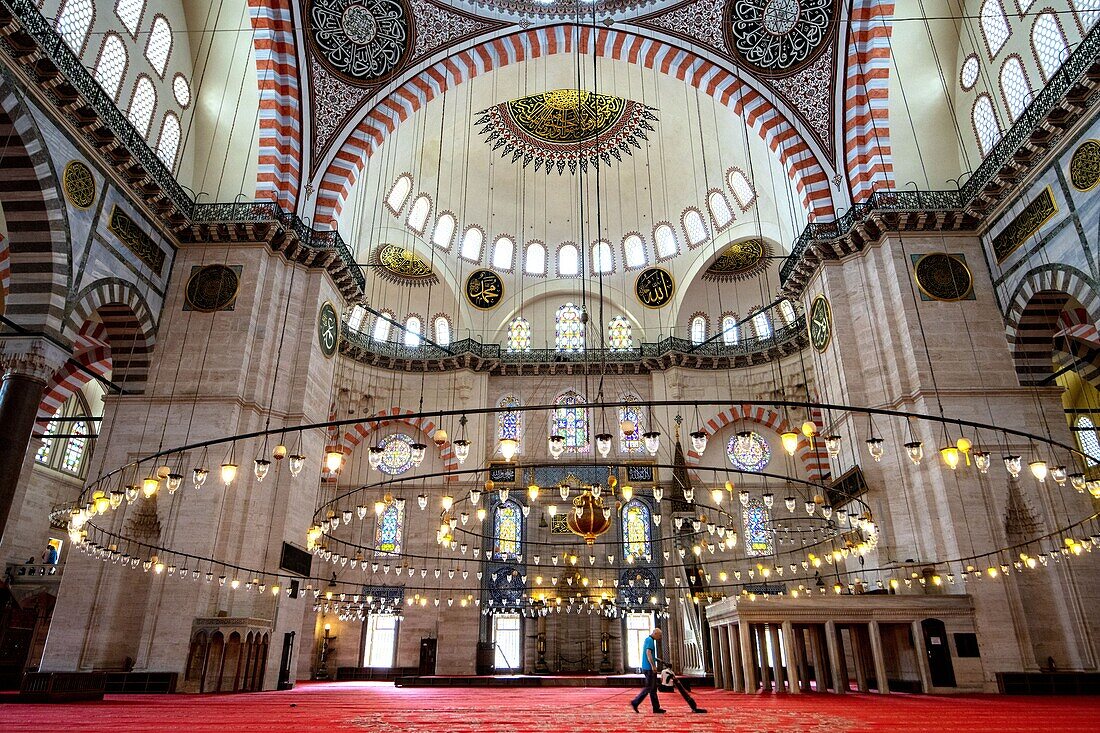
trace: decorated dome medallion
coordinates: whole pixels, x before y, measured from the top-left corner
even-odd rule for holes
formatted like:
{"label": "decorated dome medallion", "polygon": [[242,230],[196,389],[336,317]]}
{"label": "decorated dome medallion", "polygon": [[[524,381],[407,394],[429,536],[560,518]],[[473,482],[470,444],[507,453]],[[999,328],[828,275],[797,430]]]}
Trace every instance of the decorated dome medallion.
{"label": "decorated dome medallion", "polygon": [[743,280],[755,276],[766,269],[772,255],[772,250],[767,243],[759,239],[752,239],[735,243],[726,248],[704,272],[702,278],[707,281],[724,282]]}
{"label": "decorated dome medallion", "polygon": [[316,54],[329,69],[349,81],[363,83],[382,81],[397,71],[413,44],[413,29],[408,8],[401,0],[309,0],[309,30]]}
{"label": "decorated dome medallion", "polygon": [[797,70],[816,57],[827,44],[836,14],[835,0],[731,0],[727,3],[725,30],[729,48],[745,63],[764,73],[773,75],[784,74]]}

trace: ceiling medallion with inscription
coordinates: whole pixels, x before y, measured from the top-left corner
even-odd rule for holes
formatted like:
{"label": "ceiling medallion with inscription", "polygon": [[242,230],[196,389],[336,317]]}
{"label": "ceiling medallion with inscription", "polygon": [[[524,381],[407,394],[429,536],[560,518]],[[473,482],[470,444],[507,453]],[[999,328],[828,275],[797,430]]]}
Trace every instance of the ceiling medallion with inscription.
{"label": "ceiling medallion with inscription", "polygon": [[467,299],[472,306],[480,310],[488,310],[497,306],[504,297],[504,285],[502,280],[495,272],[485,269],[477,269],[468,276],[465,285],[465,292]]}
{"label": "ceiling medallion with inscription", "polygon": [[725,28],[728,46],[745,63],[767,74],[787,74],[812,61],[827,45],[836,14],[835,0],[730,0],[726,5]]}
{"label": "ceiling medallion with inscription", "polygon": [[193,268],[185,289],[186,305],[191,309],[202,312],[212,312],[231,309],[240,289],[240,277],[234,268],[221,264],[212,264]]}
{"label": "ceiling medallion with inscription", "polygon": [[812,302],[807,323],[811,343],[817,352],[822,353],[827,349],[832,337],[832,321],[831,306],[823,294],[817,296]]}
{"label": "ceiling medallion with inscription", "polygon": [[96,191],[96,185],[94,177],[89,167],[80,161],[74,160],[67,165],[63,173],[63,187],[66,197],[71,205],[82,210],[90,208],[95,201]]}
{"label": "ceiling medallion with inscription", "polygon": [[436,284],[438,280],[429,263],[422,257],[414,251],[395,244],[385,244],[373,253],[373,263],[376,274],[391,282],[415,286]]}
{"label": "ceiling medallion with inscription", "polygon": [[773,254],[769,244],[757,238],[731,244],[702,274],[702,280],[714,282],[729,282],[748,279],[766,270]]}
{"label": "ceiling medallion with inscription", "polygon": [[941,301],[958,301],[972,297],[973,281],[971,272],[960,256],[943,253],[932,253],[920,257],[914,264],[914,275],[918,286],[923,294],[929,298]]}
{"label": "ceiling medallion with inscription", "polygon": [[403,0],[311,0],[308,13],[310,36],[318,56],[331,71],[352,82],[371,83],[384,80],[396,71],[412,47],[414,30],[410,21],[411,15]]}
{"label": "ceiling medallion with inscription", "polygon": [[636,296],[643,306],[653,309],[661,308],[670,303],[675,293],[675,282],[671,274],[665,269],[658,267],[651,267],[641,272],[635,282],[635,288]]}
{"label": "ceiling medallion with inscription", "polygon": [[1081,144],[1074,152],[1070,162],[1069,169],[1071,183],[1078,190],[1084,192],[1092,190],[1100,181],[1100,140],[1090,139]]}
{"label": "ceiling medallion with inscription", "polygon": [[557,89],[492,106],[477,114],[475,124],[488,143],[504,157],[520,163],[524,168],[533,163],[536,171],[543,167],[548,174],[555,168],[560,176],[568,168],[572,174],[589,166],[610,165],[612,157],[617,161],[641,147],[640,141],[647,139],[647,131],[652,131],[656,109],[624,98],[574,89]]}

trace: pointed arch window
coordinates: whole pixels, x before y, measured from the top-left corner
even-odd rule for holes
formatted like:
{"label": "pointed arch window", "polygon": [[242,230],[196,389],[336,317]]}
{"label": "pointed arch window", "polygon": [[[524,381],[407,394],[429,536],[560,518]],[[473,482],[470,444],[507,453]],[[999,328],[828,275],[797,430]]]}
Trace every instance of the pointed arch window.
{"label": "pointed arch window", "polygon": [[585,329],[582,319],[582,309],[571,302],[558,307],[556,318],[556,351],[564,353],[576,353],[584,351],[585,341]]}
{"label": "pointed arch window", "polygon": [[495,269],[509,271],[513,270],[513,259],[515,247],[514,239],[502,234],[494,243],[492,259],[492,265]]}
{"label": "pointed arch window", "polygon": [[794,323],[797,319],[796,313],[792,302],[788,299],[782,299],[779,304],[779,311],[784,324],[787,325]]}
{"label": "pointed arch window", "polygon": [[613,351],[623,351],[633,348],[632,331],[630,324],[625,317],[619,315],[613,317],[608,324],[608,347]]}
{"label": "pointed arch window", "polygon": [[709,328],[706,316],[702,314],[697,314],[692,317],[690,324],[690,337],[693,344],[701,344],[707,340],[708,332]]}
{"label": "pointed arch window", "polygon": [[744,527],[745,549],[747,557],[755,557],[774,554],[774,544],[772,535],[768,528],[770,517],[768,510],[759,499],[751,502],[742,508],[742,519]]}
{"label": "pointed arch window", "polygon": [[752,321],[756,337],[760,339],[770,338],[772,334],[772,326],[771,321],[768,315],[765,311],[758,311],[753,317]]}
{"label": "pointed arch window", "polygon": [[1062,28],[1054,13],[1048,11],[1039,14],[1034,21],[1031,34],[1032,49],[1043,76],[1044,82],[1049,82],[1064,62],[1069,53],[1066,38]]}
{"label": "pointed arch window", "polygon": [[117,0],[115,7],[115,13],[131,36],[136,37],[142,16],[145,10],[146,0]]}
{"label": "pointed arch window", "polygon": [[716,228],[720,231],[728,227],[733,221],[735,216],[728,200],[723,192],[716,190],[710,192],[707,200],[710,214]]}
{"label": "pointed arch window", "polygon": [[566,450],[573,452],[587,452],[589,447],[589,421],[586,409],[577,405],[584,405],[584,398],[578,393],[574,391],[567,391],[556,398],[550,433],[564,436]]}
{"label": "pointed arch window", "polygon": [[[637,397],[633,395],[627,395],[623,401],[628,403],[619,408],[619,422],[620,452],[626,454],[640,454],[645,452],[642,436],[646,430],[644,416]],[[628,434],[622,430],[622,426],[628,423],[634,427],[634,431]]]}
{"label": "pointed arch window", "polygon": [[94,72],[94,78],[112,100],[117,102],[122,81],[125,75],[128,62],[128,54],[123,38],[114,32],[106,34],[99,55]]}
{"label": "pointed arch window", "polygon": [[480,263],[482,255],[482,247],[484,240],[484,233],[475,225],[468,226],[463,235],[459,254],[461,258],[474,263]]}
{"label": "pointed arch window", "polygon": [[394,501],[388,504],[381,514],[377,516],[375,535],[375,543],[378,553],[388,555],[401,553],[404,518],[404,502]]}
{"label": "pointed arch window", "polygon": [[734,167],[727,172],[727,183],[742,211],[746,211],[756,200],[757,194],[753,185],[746,175],[741,169]]}
{"label": "pointed arch window", "polygon": [[92,0],[64,0],[56,18],[55,29],[74,54],[78,56],[82,54],[90,32],[92,22],[94,18],[94,6]]}
{"label": "pointed arch window", "polygon": [[518,398],[509,395],[502,398],[497,404],[501,411],[497,413],[497,426],[498,440],[509,439],[517,441],[522,447],[522,412],[511,408],[521,407],[521,403]]}
{"label": "pointed arch window", "polygon": [[623,241],[624,262],[627,269],[633,269],[645,266],[648,262],[648,258],[644,241],[638,233],[627,234]]}
{"label": "pointed arch window", "polygon": [[420,317],[414,314],[407,316],[403,340],[405,346],[414,348],[421,346],[422,342],[423,326]]}
{"label": "pointed arch window", "polygon": [[394,216],[399,215],[404,206],[407,201],[412,189],[412,177],[406,174],[401,174],[395,181],[385,199],[385,204]]}
{"label": "pointed arch window", "polygon": [[395,314],[387,310],[382,310],[380,316],[376,317],[371,335],[373,341],[383,342],[389,339],[391,324],[396,318]]}
{"label": "pointed arch window", "polygon": [[440,346],[449,346],[452,338],[452,331],[450,319],[445,314],[440,314],[435,317],[433,324],[433,335],[435,343]]}
{"label": "pointed arch window", "polygon": [[514,501],[510,500],[495,506],[493,518],[493,559],[505,561],[516,559],[522,552],[522,508]]}
{"label": "pointed arch window", "polygon": [[624,547],[623,549],[624,559],[632,558],[636,561],[651,559],[651,520],[649,506],[635,497],[622,508],[622,531]]}
{"label": "pointed arch window", "polygon": [[407,227],[416,234],[421,235],[424,233],[431,210],[431,199],[426,195],[421,193],[414,201],[410,209],[406,222]]}
{"label": "pointed arch window", "polygon": [[592,245],[592,268],[594,274],[606,274],[614,272],[614,261],[610,243],[605,240],[599,240]]}
{"label": "pointed arch window", "polygon": [[723,344],[727,346],[731,346],[739,344],[741,338],[739,321],[736,314],[725,314],[722,318],[722,336]]}
{"label": "pointed arch window", "polygon": [[980,23],[982,34],[985,40],[991,60],[1001,51],[1011,35],[1011,29],[1001,0],[985,0],[981,6],[980,15]]}
{"label": "pointed arch window", "polygon": [[355,331],[359,331],[361,328],[367,312],[365,308],[360,305],[356,305],[351,310],[349,314],[347,324],[349,330]]}
{"label": "pointed arch window", "polygon": [[654,231],[654,238],[656,249],[657,259],[666,259],[675,256],[679,251],[679,245],[673,229],[669,224],[665,223],[657,226]]}
{"label": "pointed arch window", "polygon": [[572,244],[568,243],[562,245],[558,251],[558,261],[557,268],[559,277],[572,277],[580,274],[580,260],[578,248]]}
{"label": "pointed arch window", "polygon": [[[35,456],[35,462],[39,465],[45,466],[74,477],[83,478],[86,473],[87,459],[91,451],[91,440],[89,436],[89,422],[83,419],[89,416],[90,412],[82,396],[75,392],[55,414],[43,432],[42,444]],[[67,438],[51,438],[47,436],[66,434]]]}
{"label": "pointed arch window", "polygon": [[161,129],[156,151],[159,158],[170,171],[174,170],[178,154],[179,146],[181,139],[181,130],[179,118],[174,112],[168,111],[165,116]]}
{"label": "pointed arch window", "polygon": [[449,213],[443,213],[438,218],[432,236],[432,244],[445,251],[449,251],[453,243],[456,226],[456,219]]}
{"label": "pointed arch window", "polygon": [[1022,62],[1019,56],[1014,54],[1007,57],[1002,66],[1000,74],[1000,85],[1002,94],[1012,122],[1019,118],[1031,101],[1033,93]]}
{"label": "pointed arch window", "polygon": [[155,88],[150,78],[145,75],[140,75],[137,80],[127,115],[128,119],[138,133],[143,137],[148,137],[152,120],[157,104],[157,96]]}
{"label": "pointed arch window", "polygon": [[683,216],[682,223],[689,247],[695,247],[701,245],[709,239],[709,233],[702,215],[697,209],[688,209]]}
{"label": "pointed arch window", "polygon": [[506,350],[510,353],[527,352],[531,350],[531,329],[529,321],[521,317],[517,317],[509,324],[508,339]]}
{"label": "pointed arch window", "polygon": [[164,78],[168,62],[173,46],[173,36],[170,24],[163,15],[157,15],[153,21],[145,51],[145,56],[160,78]]}
{"label": "pointed arch window", "polygon": [[975,100],[972,112],[972,120],[980,151],[983,157],[989,154],[1000,139],[1001,131],[991,99],[988,94],[982,94]]}
{"label": "pointed arch window", "polygon": [[1075,423],[1076,433],[1081,452],[1087,456],[1085,460],[1086,467],[1092,467],[1100,464],[1100,441],[1093,420],[1087,416],[1079,416]]}
{"label": "pointed arch window", "polygon": [[525,254],[524,269],[527,274],[542,276],[546,274],[546,248],[541,242],[530,242],[527,246]]}

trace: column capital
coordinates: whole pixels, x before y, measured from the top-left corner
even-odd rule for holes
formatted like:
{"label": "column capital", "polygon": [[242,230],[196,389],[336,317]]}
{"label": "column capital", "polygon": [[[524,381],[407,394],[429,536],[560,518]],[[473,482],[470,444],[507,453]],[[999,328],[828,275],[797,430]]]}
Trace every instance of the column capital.
{"label": "column capital", "polygon": [[42,337],[15,335],[0,338],[0,374],[4,378],[14,375],[18,375],[46,383],[50,378],[66,361],[71,356],[68,352],[51,341]]}

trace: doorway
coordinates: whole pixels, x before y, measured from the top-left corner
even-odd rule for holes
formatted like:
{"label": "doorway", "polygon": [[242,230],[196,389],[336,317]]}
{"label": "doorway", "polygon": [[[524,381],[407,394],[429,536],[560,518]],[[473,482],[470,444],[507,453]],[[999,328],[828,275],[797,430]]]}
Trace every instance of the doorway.
{"label": "doorway", "polygon": [[640,670],[642,662],[642,649],[646,638],[652,631],[654,627],[653,613],[648,613],[633,612],[626,615],[626,632],[627,668],[633,670]]}
{"label": "doorway", "polygon": [[946,630],[943,621],[936,619],[926,619],[921,622],[928,657],[932,686],[937,687],[955,687],[956,683]]}
{"label": "doorway", "polygon": [[498,614],[493,617],[494,669],[498,671],[513,671],[521,668],[521,620],[519,614]]}

